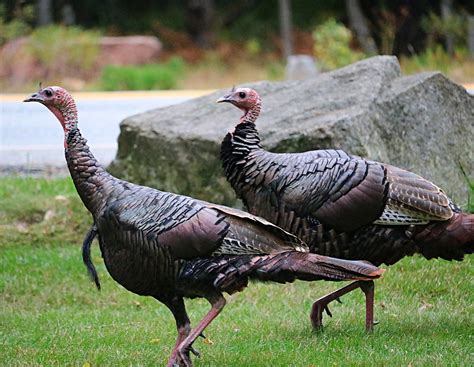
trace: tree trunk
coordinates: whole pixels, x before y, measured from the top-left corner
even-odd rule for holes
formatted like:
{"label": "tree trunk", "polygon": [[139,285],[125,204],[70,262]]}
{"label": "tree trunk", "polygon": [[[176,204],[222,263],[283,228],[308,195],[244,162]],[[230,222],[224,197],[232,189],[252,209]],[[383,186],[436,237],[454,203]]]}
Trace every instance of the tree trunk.
{"label": "tree trunk", "polygon": [[194,42],[200,47],[209,48],[214,44],[215,38],[214,29],[215,21],[214,0],[188,0],[186,8],[187,28]]}
{"label": "tree trunk", "polygon": [[[450,21],[450,18],[452,14],[452,0],[442,0],[441,3],[441,14],[443,21],[445,24]],[[451,57],[454,53],[454,40],[452,35],[448,32],[446,32],[445,36],[444,34],[445,40],[446,49],[448,53]]]}
{"label": "tree trunk", "polygon": [[286,61],[288,57],[293,53],[292,31],[291,10],[291,0],[279,0],[279,8],[280,24],[281,36],[283,47],[283,52],[284,60]]}
{"label": "tree trunk", "polygon": [[367,21],[363,14],[360,4],[359,0],[345,0],[345,3],[350,25],[351,29],[354,31],[359,44],[366,54],[373,55],[378,54],[378,52],[374,39],[371,37],[369,28],[367,24]]}
{"label": "tree trunk", "polygon": [[468,17],[468,45],[470,53],[471,58],[474,59],[474,16],[470,15]]}
{"label": "tree trunk", "polygon": [[52,6],[52,0],[37,0],[37,22],[38,26],[43,26],[52,23],[53,19]]}

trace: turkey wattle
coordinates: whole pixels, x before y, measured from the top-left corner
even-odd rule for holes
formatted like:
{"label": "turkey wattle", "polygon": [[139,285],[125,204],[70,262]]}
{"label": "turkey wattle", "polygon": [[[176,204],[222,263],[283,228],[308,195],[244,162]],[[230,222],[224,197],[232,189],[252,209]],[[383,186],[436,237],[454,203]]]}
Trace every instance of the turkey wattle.
{"label": "turkey wattle", "polygon": [[[47,87],[29,97],[25,102],[39,102],[52,111],[63,127],[66,159],[70,173],[78,193],[94,220],[94,225],[84,241],[83,252],[84,260],[98,287],[98,278],[90,258],[89,249],[94,236],[98,235],[100,248],[106,267],[112,278],[128,290],[139,295],[152,296],[167,306],[175,317],[178,335],[168,366],[177,364],[191,367],[190,352],[196,353],[192,346],[194,341],[221,311],[226,303],[222,292],[232,293],[242,290],[251,278],[268,281],[290,282],[296,279],[311,280],[368,280],[380,277],[383,271],[365,262],[342,260],[311,254],[305,244],[293,235],[262,219],[241,211],[138,185],[115,178],[104,170],[93,156],[79,130],[76,105],[70,94],[61,87]],[[185,309],[184,298],[205,297],[213,307],[193,330]]]}
{"label": "turkey wattle", "polygon": [[[448,260],[462,260],[464,255],[474,252],[474,215],[462,212],[436,185],[411,172],[389,165],[350,155],[340,150],[317,150],[300,153],[274,153],[263,150],[255,123],[261,111],[261,99],[257,92],[249,88],[237,88],[218,100],[233,104],[244,112],[234,131],[226,135],[221,146],[221,157],[226,177],[250,213],[264,218],[299,237],[309,245],[311,252],[348,259],[364,259],[376,264],[393,264],[404,257],[418,253],[429,259],[438,257]],[[311,318],[314,326],[321,326],[322,311],[329,301],[359,286],[352,285],[314,304]]]}

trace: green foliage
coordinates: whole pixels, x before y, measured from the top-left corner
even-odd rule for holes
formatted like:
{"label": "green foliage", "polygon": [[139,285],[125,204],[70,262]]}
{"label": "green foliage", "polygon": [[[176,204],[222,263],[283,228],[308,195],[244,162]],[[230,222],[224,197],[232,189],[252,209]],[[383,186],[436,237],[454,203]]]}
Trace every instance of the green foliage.
{"label": "green foliage", "polygon": [[50,25],[34,30],[30,38],[28,49],[32,55],[44,66],[48,69],[49,73],[64,75],[71,71],[77,74],[78,71],[89,71],[95,64],[99,49],[99,32],[91,30],[85,30],[78,27],[67,27],[59,25]]}
{"label": "green foliage", "polygon": [[423,71],[432,70],[439,70],[446,74],[457,64],[457,60],[465,59],[466,50],[460,49],[456,49],[453,57],[448,54],[441,45],[435,45],[434,47],[428,48],[423,52],[417,55],[413,55],[409,57],[404,56],[400,57],[400,62],[403,73],[410,74]]}
{"label": "green foliage", "polygon": [[[98,292],[90,281],[81,260],[80,247],[90,219],[78,198],[70,178],[52,180],[12,178],[0,178],[0,332],[0,365],[5,366],[150,366],[163,365],[169,356],[176,337],[176,328],[171,312],[153,298],[137,296],[123,289],[107,273],[95,241],[92,250],[92,258],[97,268],[102,285],[102,291]],[[461,263],[415,257],[406,258],[388,269],[384,278],[376,281],[375,317],[380,323],[370,335],[363,332],[364,312],[362,292],[356,291],[342,297],[343,304],[334,303],[331,307],[333,318],[324,317],[325,329],[319,332],[311,331],[308,316],[313,300],[344,284],[327,282],[297,282],[285,285],[253,283],[243,292],[227,297],[228,303],[221,315],[211,325],[205,334],[213,343],[198,339],[194,347],[202,352],[202,358],[194,359],[196,366],[364,366],[368,364],[386,366],[472,366],[474,362],[472,351],[473,317],[472,276],[473,258],[467,258]],[[67,209],[40,227],[30,227],[30,231],[48,230],[46,234],[37,233],[36,241],[13,224],[22,221],[34,221],[40,226],[44,216],[35,214],[57,206]],[[186,305],[194,327],[210,308],[206,300],[189,300]],[[58,194],[67,197],[69,203],[57,199]]]}
{"label": "green foliage", "polygon": [[364,58],[365,56],[362,52],[351,49],[350,45],[352,38],[352,32],[342,24],[337,22],[335,19],[331,18],[317,27],[313,33],[314,45],[314,50],[316,58],[323,68],[330,70],[338,68],[355,62]]}
{"label": "green foliage", "polygon": [[433,46],[441,39],[448,35],[453,36],[454,45],[465,47],[467,39],[467,21],[464,16],[454,13],[446,19],[444,19],[432,11],[423,18],[421,23],[423,28],[427,34],[427,40],[428,48]]}
{"label": "green foliage", "polygon": [[118,90],[141,90],[164,89],[171,89],[176,88],[179,78],[182,77],[185,67],[184,61],[178,57],[174,57],[165,63],[159,64],[151,64],[139,66],[116,66],[110,65],[105,67],[102,73],[101,82],[102,88],[109,91]]}
{"label": "green foliage", "polygon": [[14,13],[14,17],[11,21],[7,21],[6,18],[5,4],[0,4],[0,46],[9,41],[19,37],[27,35],[31,32],[31,28],[29,24],[34,18],[34,5],[27,5],[16,9]]}
{"label": "green foliage", "polygon": [[272,61],[274,62],[270,62],[266,63],[266,75],[267,75],[266,79],[271,80],[283,80],[285,76],[285,66],[283,62],[279,61]]}
{"label": "green foliage", "polygon": [[256,38],[251,38],[245,42],[245,49],[249,55],[253,57],[257,56],[261,53],[262,49],[262,46],[260,41]]}

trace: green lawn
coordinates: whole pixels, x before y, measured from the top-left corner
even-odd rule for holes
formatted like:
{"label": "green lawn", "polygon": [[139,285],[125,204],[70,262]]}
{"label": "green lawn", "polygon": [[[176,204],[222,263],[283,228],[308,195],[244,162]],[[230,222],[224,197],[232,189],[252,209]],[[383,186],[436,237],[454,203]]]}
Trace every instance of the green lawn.
{"label": "green lawn", "polygon": [[[76,195],[70,179],[45,180],[1,178],[0,187],[0,366],[149,366],[164,365],[174,343],[176,333],[172,314],[157,301],[129,293],[113,281],[105,269],[96,245],[93,249],[93,257],[104,289],[99,293],[88,278],[81,259],[80,245],[91,220]],[[227,298],[229,302],[224,311],[208,329],[206,335],[212,342],[199,339],[195,346],[202,354],[201,359],[194,359],[196,366],[322,366],[326,365],[439,366],[474,366],[474,322],[473,261],[470,257],[463,262],[429,261],[417,257],[407,258],[388,269],[384,278],[376,282],[376,317],[380,322],[372,334],[365,334],[363,296],[360,290],[342,298],[344,303],[332,306],[334,317],[325,319],[325,329],[321,332],[311,331],[308,315],[313,300],[341,284],[322,282],[309,283],[299,282],[289,285],[253,284],[243,292]],[[187,301],[189,314],[194,324],[208,309],[208,304],[202,300]]]}

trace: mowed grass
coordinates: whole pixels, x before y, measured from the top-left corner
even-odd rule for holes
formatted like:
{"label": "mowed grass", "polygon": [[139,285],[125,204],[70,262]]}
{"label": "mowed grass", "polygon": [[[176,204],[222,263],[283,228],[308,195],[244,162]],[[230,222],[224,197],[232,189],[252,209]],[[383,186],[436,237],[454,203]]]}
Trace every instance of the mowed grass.
{"label": "mowed grass", "polygon": [[[37,179],[1,178],[0,187],[0,366],[149,366],[164,365],[175,341],[176,331],[173,316],[163,305],[151,298],[137,296],[125,290],[111,279],[104,266],[96,243],[93,249],[93,260],[97,266],[103,289],[99,293],[88,279],[79,248],[91,219],[80,202],[70,179],[41,180]],[[342,298],[343,304],[332,305],[333,319],[326,317],[324,330],[316,332],[311,329],[308,317],[312,301],[344,283],[298,282],[289,285],[267,284],[252,284],[243,292],[227,297],[228,305],[206,332],[207,341],[200,338],[195,345],[203,357],[194,359],[196,366],[329,366],[353,365],[414,366],[474,366],[473,261],[467,257],[464,262],[427,261],[419,257],[410,257],[389,268],[384,278],[376,282],[376,318],[380,323],[371,334],[364,333],[364,308],[362,292],[356,291]],[[205,300],[188,300],[187,307],[194,325],[210,308]]]}

